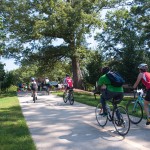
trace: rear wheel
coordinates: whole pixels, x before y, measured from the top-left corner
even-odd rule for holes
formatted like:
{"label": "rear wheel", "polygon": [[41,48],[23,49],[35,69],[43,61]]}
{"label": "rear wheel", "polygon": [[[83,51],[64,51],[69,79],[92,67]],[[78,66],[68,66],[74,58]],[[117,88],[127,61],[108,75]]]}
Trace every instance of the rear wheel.
{"label": "rear wheel", "polygon": [[64,92],[63,97],[63,101],[66,103],[68,99],[67,93]]}
{"label": "rear wheel", "polygon": [[70,92],[69,95],[68,100],[69,98],[70,105],[73,105],[74,103],[74,99],[73,92]]}
{"label": "rear wheel", "polygon": [[95,111],[96,121],[97,119],[98,124],[102,127],[104,127],[107,123],[108,119],[107,115],[104,116],[103,114],[102,116],[103,110],[101,103],[99,103],[96,108]]}
{"label": "rear wheel", "polygon": [[141,122],[143,117],[143,109],[140,103],[138,102],[135,101],[137,100],[132,100],[130,101],[129,101],[127,105],[127,109],[129,116],[130,120],[133,124],[137,124]]}
{"label": "rear wheel", "polygon": [[123,136],[127,134],[130,128],[130,121],[129,116],[125,108],[121,106],[119,106],[114,110],[114,114],[113,123],[115,128],[118,133]]}
{"label": "rear wheel", "polygon": [[35,96],[35,92],[33,95],[33,100],[35,104],[36,97]]}

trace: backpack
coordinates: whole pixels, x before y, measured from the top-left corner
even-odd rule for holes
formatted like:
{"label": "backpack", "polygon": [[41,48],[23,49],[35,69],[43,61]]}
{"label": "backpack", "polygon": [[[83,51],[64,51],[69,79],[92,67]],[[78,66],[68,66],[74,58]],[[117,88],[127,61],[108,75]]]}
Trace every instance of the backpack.
{"label": "backpack", "polygon": [[125,82],[125,81],[121,76],[119,73],[115,72],[109,71],[106,75],[110,81],[111,82],[111,86],[112,85],[115,87],[121,87]]}
{"label": "backpack", "polygon": [[73,82],[71,78],[67,77],[66,80],[67,86],[70,88],[74,87],[73,86]]}
{"label": "backpack", "polygon": [[36,90],[37,88],[37,83],[36,82],[32,82],[31,84],[31,88],[32,90]]}
{"label": "backpack", "polygon": [[45,84],[49,84],[49,79],[45,79]]}
{"label": "backpack", "polygon": [[146,87],[146,89],[150,89],[150,73],[148,72],[144,72],[143,75],[142,82]]}

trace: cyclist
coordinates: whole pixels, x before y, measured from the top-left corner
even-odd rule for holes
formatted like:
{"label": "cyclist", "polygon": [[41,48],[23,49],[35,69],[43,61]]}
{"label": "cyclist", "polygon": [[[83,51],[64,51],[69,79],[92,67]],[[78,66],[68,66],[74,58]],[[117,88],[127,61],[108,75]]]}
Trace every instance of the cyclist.
{"label": "cyclist", "polygon": [[99,114],[105,116],[107,115],[106,104],[106,100],[109,100],[113,98],[122,100],[124,95],[124,91],[122,86],[118,87],[116,87],[112,85],[111,84],[110,80],[109,79],[106,75],[106,72],[107,74],[110,70],[109,67],[104,67],[100,70],[102,74],[103,75],[99,78],[98,83],[98,90],[99,88],[101,92],[100,103],[102,104],[103,112],[102,114]]}
{"label": "cyclist", "polygon": [[32,77],[31,80],[31,84],[30,85],[32,92],[32,98],[34,93],[37,101],[37,88],[38,88],[37,84],[35,80],[36,79]]}
{"label": "cyclist", "polygon": [[140,82],[140,80],[145,87],[146,87],[146,95],[144,99],[144,109],[147,116],[147,120],[146,125],[149,125],[150,123],[150,115],[149,111],[150,95],[150,74],[148,71],[147,73],[148,67],[148,65],[144,63],[143,63],[138,66],[139,70],[139,73],[136,81],[133,86],[133,87],[135,90]]}
{"label": "cyclist", "polygon": [[46,86],[46,91],[48,91],[49,93],[50,89],[50,82],[48,77],[46,77],[44,81],[44,85]]}
{"label": "cyclist", "polygon": [[66,78],[65,76],[63,83],[65,88],[65,92],[66,94],[67,90],[73,88],[73,81],[71,77],[67,74],[66,73]]}

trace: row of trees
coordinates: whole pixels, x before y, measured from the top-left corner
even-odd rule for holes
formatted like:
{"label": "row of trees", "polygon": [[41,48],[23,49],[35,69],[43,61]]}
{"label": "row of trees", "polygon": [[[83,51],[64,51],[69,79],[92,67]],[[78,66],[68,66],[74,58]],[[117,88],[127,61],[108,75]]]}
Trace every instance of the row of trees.
{"label": "row of trees", "polygon": [[[98,69],[104,65],[108,65],[117,70],[123,75],[127,83],[133,84],[134,81],[138,72],[137,67],[139,63],[144,62],[150,65],[149,57],[150,43],[150,12],[149,8],[150,4],[149,0],[134,0],[132,4],[129,8],[120,6],[119,5],[125,4],[126,0],[81,0],[35,0],[31,1],[29,0],[19,1],[3,0],[1,7],[3,19],[3,33],[5,33],[4,41],[5,45],[3,49],[3,56],[16,58],[16,60],[23,66],[16,72],[24,73],[23,80],[28,80],[32,76],[42,77],[47,76],[54,80],[58,80],[64,77],[66,72],[72,74],[74,79],[76,88],[83,88],[83,82],[94,85],[100,75]],[[96,30],[99,31],[95,37],[98,44],[98,46],[96,50],[89,49],[86,39],[87,35],[91,37],[91,32]],[[103,8],[109,8],[105,20],[100,19]],[[57,39],[63,39],[63,43],[55,47],[52,42]]]}

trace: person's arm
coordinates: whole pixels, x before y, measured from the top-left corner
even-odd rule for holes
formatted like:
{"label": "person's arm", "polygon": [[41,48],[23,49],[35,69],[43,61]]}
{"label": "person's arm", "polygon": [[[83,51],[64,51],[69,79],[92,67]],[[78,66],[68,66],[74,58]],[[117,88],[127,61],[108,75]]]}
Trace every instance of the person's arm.
{"label": "person's arm", "polygon": [[143,74],[141,72],[138,76],[136,81],[133,86],[134,89],[137,88],[137,87],[141,80],[143,76]]}

